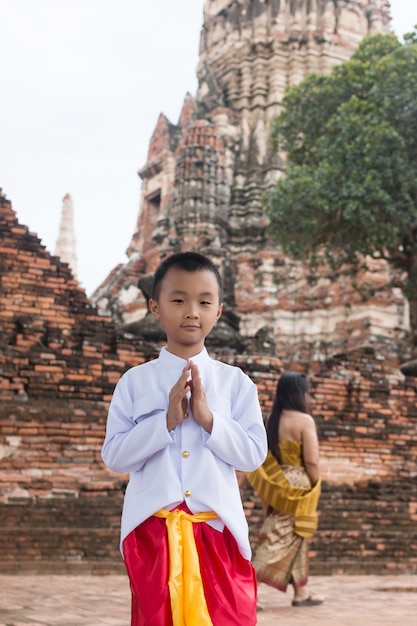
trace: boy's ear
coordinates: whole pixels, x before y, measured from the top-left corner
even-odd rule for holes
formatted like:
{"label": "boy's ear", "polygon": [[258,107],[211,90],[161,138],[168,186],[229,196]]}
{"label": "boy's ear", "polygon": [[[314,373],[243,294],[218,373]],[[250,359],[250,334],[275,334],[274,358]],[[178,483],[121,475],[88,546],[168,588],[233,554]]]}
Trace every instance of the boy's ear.
{"label": "boy's ear", "polygon": [[217,312],[216,323],[220,317],[221,317],[223,309],[223,303],[221,303],[218,308]]}
{"label": "boy's ear", "polygon": [[159,319],[159,306],[157,301],[150,298],[149,303],[149,309],[152,314],[155,318],[155,319]]}

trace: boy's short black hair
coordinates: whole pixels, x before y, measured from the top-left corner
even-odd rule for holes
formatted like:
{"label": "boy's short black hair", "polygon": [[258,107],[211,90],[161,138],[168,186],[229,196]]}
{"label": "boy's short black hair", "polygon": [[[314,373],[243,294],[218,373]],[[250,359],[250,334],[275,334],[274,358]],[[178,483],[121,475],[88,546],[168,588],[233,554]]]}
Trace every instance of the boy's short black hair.
{"label": "boy's short black hair", "polygon": [[152,290],[152,299],[157,301],[160,295],[161,285],[163,279],[170,268],[179,268],[189,272],[193,272],[203,270],[209,270],[215,275],[219,289],[219,302],[223,302],[223,290],[222,279],[218,270],[214,263],[206,257],[196,252],[180,252],[167,257],[159,266],[156,270],[154,276]]}

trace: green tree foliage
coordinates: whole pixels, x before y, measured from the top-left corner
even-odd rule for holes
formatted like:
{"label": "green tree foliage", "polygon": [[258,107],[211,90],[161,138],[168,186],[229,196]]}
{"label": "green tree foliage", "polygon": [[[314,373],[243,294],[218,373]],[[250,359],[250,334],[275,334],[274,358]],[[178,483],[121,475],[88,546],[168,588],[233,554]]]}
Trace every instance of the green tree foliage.
{"label": "green tree foliage", "polygon": [[327,75],[312,75],[302,83],[289,89],[283,100],[283,111],[274,122],[273,135],[277,149],[287,154],[288,168],[268,196],[266,209],[270,220],[270,231],[286,252],[297,258],[314,261],[319,250],[334,267],[353,266],[366,256],[383,257],[408,276],[403,288],[410,301],[410,320],[413,330],[413,344],[417,349],[417,38],[415,33],[409,33],[402,44],[392,35],[376,35],[365,38],[349,61],[336,67]]}

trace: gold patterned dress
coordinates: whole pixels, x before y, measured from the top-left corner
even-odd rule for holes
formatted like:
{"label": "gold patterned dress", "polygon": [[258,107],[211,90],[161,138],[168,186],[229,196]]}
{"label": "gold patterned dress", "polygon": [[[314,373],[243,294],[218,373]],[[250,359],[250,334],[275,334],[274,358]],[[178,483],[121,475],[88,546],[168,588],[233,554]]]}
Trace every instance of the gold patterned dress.
{"label": "gold patterned dress", "polygon": [[270,452],[262,466],[253,472],[247,474],[248,481],[261,497],[267,506],[267,516],[260,530],[258,545],[254,555],[253,562],[257,575],[257,579],[282,591],[291,583],[298,587],[305,585],[308,579],[308,538],[313,536],[317,527],[317,507],[321,489],[321,481],[312,487],[306,471],[303,466],[302,443],[280,439],[279,444],[281,459],[281,466]]}

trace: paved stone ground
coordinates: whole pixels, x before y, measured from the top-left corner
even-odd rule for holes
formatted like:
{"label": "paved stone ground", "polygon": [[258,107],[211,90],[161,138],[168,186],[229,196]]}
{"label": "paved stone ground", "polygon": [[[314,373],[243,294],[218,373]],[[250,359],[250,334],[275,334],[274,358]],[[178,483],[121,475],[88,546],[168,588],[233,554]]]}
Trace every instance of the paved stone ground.
{"label": "paved stone ground", "polygon": [[[363,626],[417,626],[417,575],[383,576],[335,576],[311,577],[309,586],[311,590],[327,598],[322,606],[296,608],[291,606],[291,593],[284,594],[261,584],[259,588],[259,603],[262,608],[258,614],[258,626],[274,626],[278,625],[293,626]],[[0,575],[0,626],[129,626],[130,594],[127,579],[124,575],[91,576],[87,575]]]}

